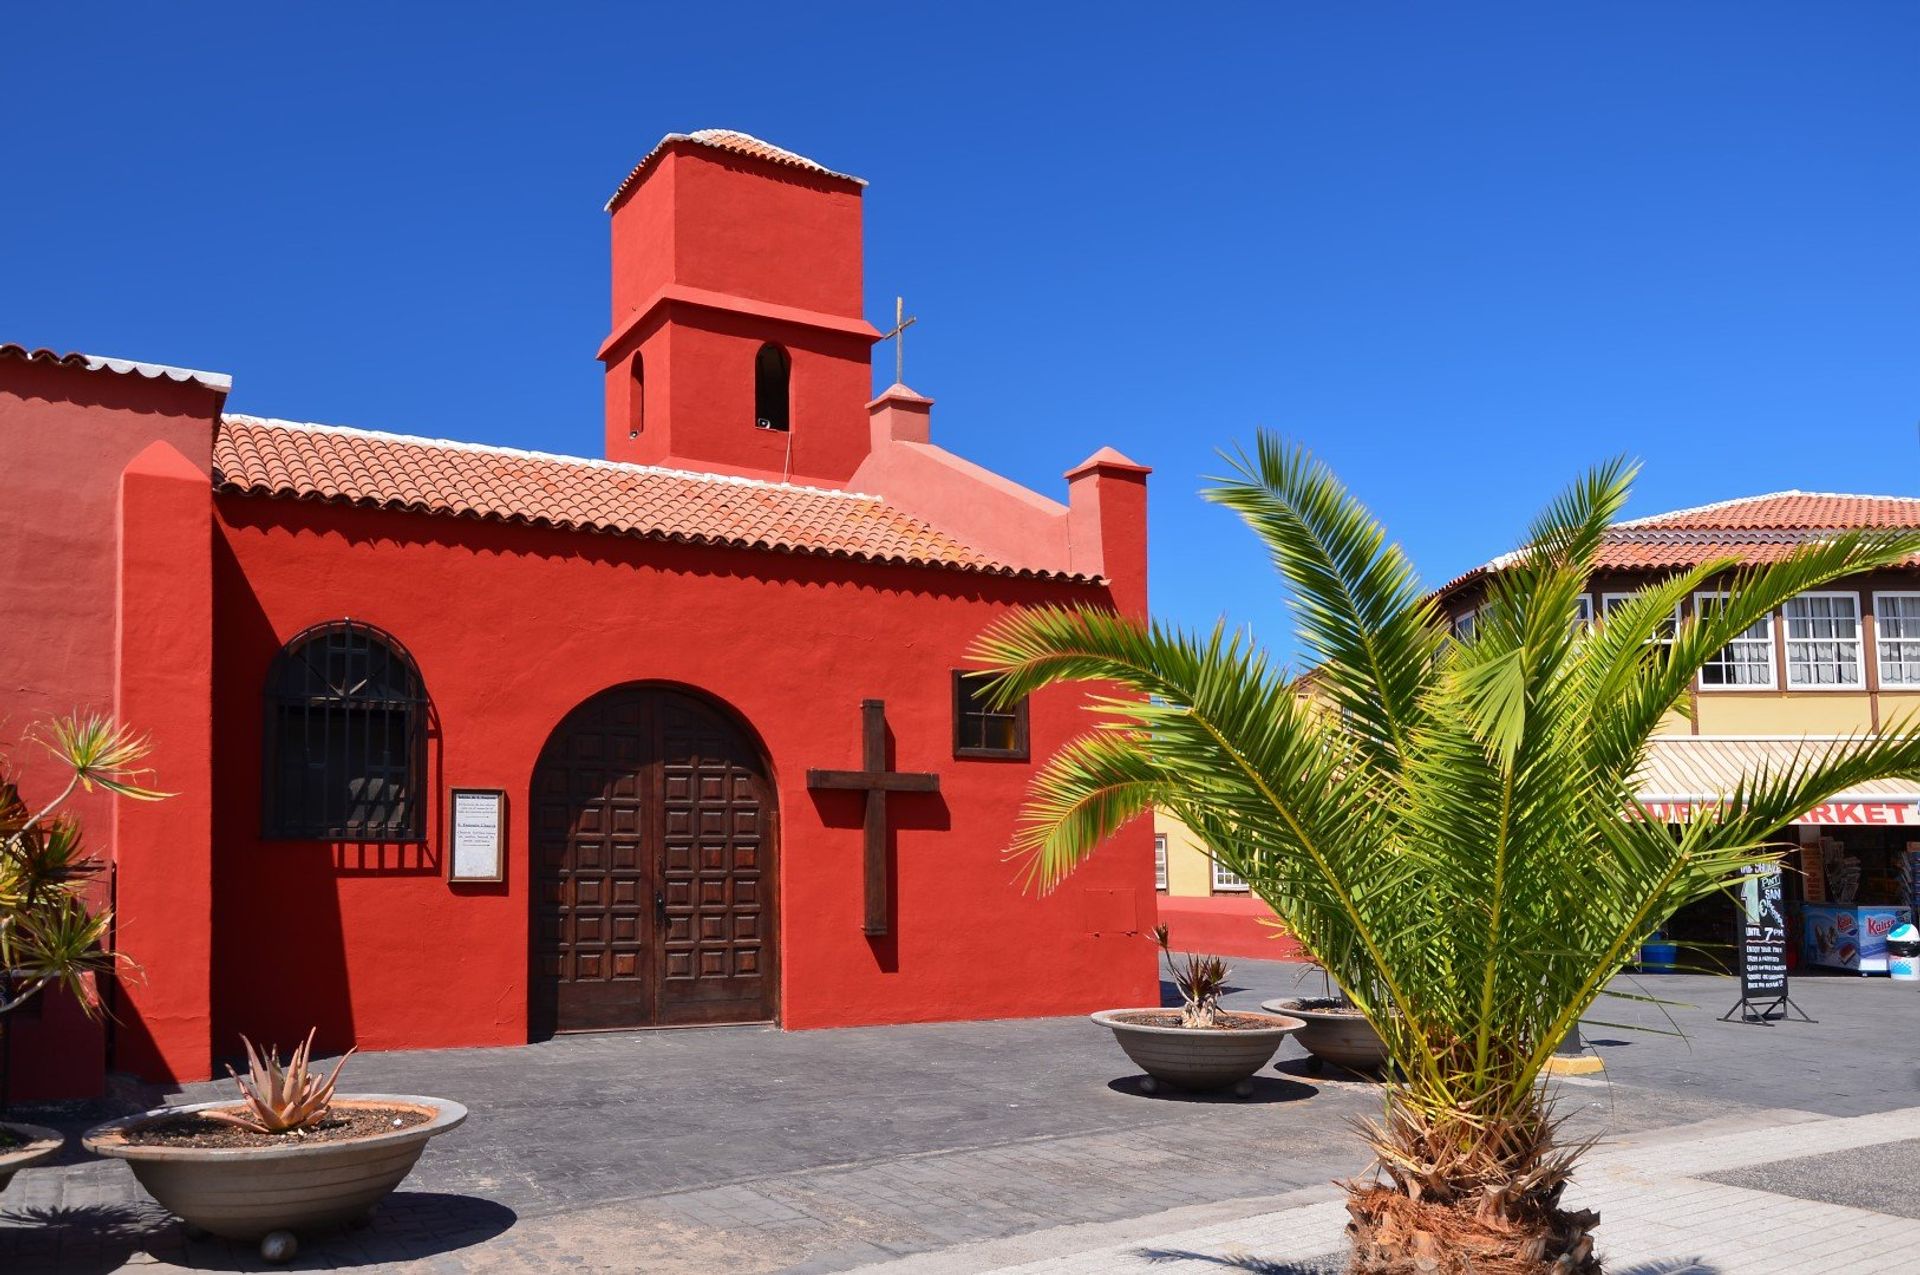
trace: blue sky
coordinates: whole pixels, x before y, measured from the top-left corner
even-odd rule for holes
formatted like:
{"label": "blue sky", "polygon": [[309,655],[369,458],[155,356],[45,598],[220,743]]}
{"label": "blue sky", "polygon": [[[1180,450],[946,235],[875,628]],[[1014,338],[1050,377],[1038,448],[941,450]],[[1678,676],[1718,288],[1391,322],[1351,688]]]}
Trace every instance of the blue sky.
{"label": "blue sky", "polygon": [[233,372],[235,410],[596,455],[600,439],[599,342],[607,329],[605,196],[663,132],[738,127],[867,178],[868,312],[878,321],[903,291],[913,312],[908,381],[934,398],[938,441],[1056,496],[1062,470],[1106,442],[1153,466],[1154,609],[1191,625],[1225,612],[1285,648],[1285,598],[1247,534],[1194,496],[1220,447],[1269,426],[1310,443],[1374,508],[1435,582],[1507,548],[1533,509],[1584,465],[1619,452],[1645,461],[1636,513],[1777,488],[1920,492],[1920,5],[1846,4],[839,6],[440,5],[24,6],[9,14],[0,65],[9,157],[0,181],[0,338]]}

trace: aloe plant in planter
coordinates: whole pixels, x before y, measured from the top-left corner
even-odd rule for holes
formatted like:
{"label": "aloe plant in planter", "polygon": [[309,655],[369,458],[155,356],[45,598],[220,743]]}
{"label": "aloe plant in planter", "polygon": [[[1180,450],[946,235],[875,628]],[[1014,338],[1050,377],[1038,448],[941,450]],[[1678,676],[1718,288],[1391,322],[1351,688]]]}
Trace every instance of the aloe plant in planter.
{"label": "aloe plant in planter", "polygon": [[1151,933],[1183,1002],[1178,1012],[1161,1009],[1101,1010],[1092,1019],[1112,1031],[1125,1053],[1148,1074],[1141,1087],[1151,1094],[1163,1084],[1186,1090],[1232,1089],[1242,1098],[1252,1093],[1251,1077],[1272,1058],[1284,1038],[1304,1025],[1301,1019],[1283,1015],[1222,1010],[1218,1004],[1230,971],[1218,957],[1189,953],[1177,962],[1169,946],[1167,926],[1161,924]]}
{"label": "aloe plant in planter", "polygon": [[467,1117],[464,1105],[439,1098],[381,1094],[334,1095],[344,1056],[324,1080],[311,1065],[312,1032],[284,1065],[275,1050],[259,1051],[244,1037],[250,1072],[238,1080],[241,1100],[157,1109],[97,1126],[83,1140],[94,1154],[127,1160],[137,1180],[160,1204],[192,1225],[227,1238],[260,1241],[262,1257],[279,1263],[297,1255],[298,1233],[360,1221],[409,1173],[432,1137],[458,1126]]}

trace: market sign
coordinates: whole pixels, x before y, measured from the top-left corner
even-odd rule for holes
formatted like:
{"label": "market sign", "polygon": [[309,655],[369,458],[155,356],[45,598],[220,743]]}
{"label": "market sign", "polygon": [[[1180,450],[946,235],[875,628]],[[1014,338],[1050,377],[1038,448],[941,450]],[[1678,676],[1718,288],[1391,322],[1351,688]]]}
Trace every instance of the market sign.
{"label": "market sign", "polygon": [[[1825,826],[1869,825],[1920,825],[1920,803],[1902,800],[1879,800],[1875,801],[1833,801],[1816,806],[1793,822],[1799,824]],[[1726,803],[1717,801],[1649,801],[1641,804],[1648,816],[1656,821],[1672,823],[1688,823],[1702,811],[1716,812]]]}

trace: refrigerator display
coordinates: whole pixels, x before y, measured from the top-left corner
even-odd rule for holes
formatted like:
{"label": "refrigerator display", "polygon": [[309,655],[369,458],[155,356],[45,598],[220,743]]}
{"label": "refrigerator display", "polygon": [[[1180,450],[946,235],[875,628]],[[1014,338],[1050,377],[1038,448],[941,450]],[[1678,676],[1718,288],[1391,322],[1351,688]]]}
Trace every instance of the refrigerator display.
{"label": "refrigerator display", "polygon": [[1912,921],[1912,909],[1898,906],[1837,906],[1808,903],[1801,908],[1803,957],[1808,964],[1855,971],[1863,974],[1887,972],[1886,935],[1898,926]]}

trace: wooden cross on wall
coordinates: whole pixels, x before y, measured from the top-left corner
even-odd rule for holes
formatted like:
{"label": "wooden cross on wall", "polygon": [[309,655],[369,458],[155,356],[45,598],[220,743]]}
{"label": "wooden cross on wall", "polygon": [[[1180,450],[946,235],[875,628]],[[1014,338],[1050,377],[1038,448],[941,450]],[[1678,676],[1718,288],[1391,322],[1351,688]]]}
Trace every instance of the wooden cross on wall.
{"label": "wooden cross on wall", "polygon": [[877,699],[862,700],[862,770],[808,769],[806,781],[809,788],[859,791],[865,794],[863,866],[864,888],[864,932],[869,936],[885,936],[888,932],[887,907],[890,884],[886,860],[887,796],[889,792],[931,793],[939,790],[939,775],[932,773],[893,772],[886,769],[886,730],[884,701]]}

